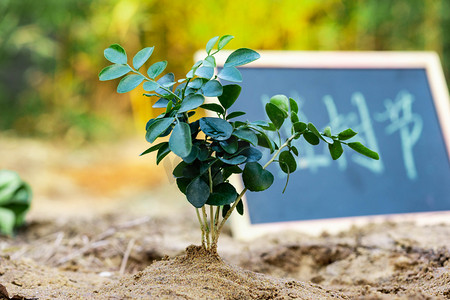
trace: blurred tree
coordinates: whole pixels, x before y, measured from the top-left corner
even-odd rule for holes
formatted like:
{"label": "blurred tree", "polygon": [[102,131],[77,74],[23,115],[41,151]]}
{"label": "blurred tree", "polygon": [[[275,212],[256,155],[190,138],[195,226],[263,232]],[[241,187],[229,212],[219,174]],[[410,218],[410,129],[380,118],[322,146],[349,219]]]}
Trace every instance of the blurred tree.
{"label": "blurred tree", "polygon": [[206,0],[188,1],[176,0],[20,0],[1,0],[0,5],[0,130],[10,129],[19,134],[32,134],[61,137],[76,144],[91,139],[102,137],[114,137],[130,124],[128,114],[133,110],[135,115],[143,119],[151,113],[149,100],[136,93],[132,95],[132,101],[124,101],[124,96],[113,94],[115,83],[99,85],[97,74],[107,63],[102,56],[102,51],[112,43],[120,43],[130,50],[129,57],[145,46],[156,46],[154,59],[167,58],[170,62],[168,69],[180,77],[190,65],[194,51],[202,48],[208,39],[216,35],[231,34],[237,37],[229,47],[247,47],[258,49],[301,50],[434,50],[441,56],[448,79],[450,74],[450,36],[448,32],[450,25],[450,2],[446,0],[363,0],[359,1],[347,0],[251,0],[247,1],[225,0],[210,1]]}

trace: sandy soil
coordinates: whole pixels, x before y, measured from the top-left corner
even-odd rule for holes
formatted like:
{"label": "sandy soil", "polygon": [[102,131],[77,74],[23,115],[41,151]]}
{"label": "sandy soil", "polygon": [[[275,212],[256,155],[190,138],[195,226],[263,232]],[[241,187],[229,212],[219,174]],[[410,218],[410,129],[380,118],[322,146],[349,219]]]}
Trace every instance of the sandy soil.
{"label": "sandy soil", "polygon": [[97,145],[83,149],[69,150],[63,146],[0,136],[0,168],[16,169],[32,186],[35,195],[26,226],[20,229],[14,238],[0,237],[0,299],[344,299],[450,299],[450,225],[441,224],[422,226],[411,223],[382,223],[355,227],[335,235],[325,233],[318,237],[295,232],[285,232],[270,234],[252,241],[244,242],[234,239],[229,230],[225,230],[219,244],[219,257],[205,253],[190,244],[199,244],[200,234],[194,211],[177,191],[175,186],[166,173],[164,166],[154,170],[152,157],[136,157],[147,145],[135,140],[122,142],[119,146]]}

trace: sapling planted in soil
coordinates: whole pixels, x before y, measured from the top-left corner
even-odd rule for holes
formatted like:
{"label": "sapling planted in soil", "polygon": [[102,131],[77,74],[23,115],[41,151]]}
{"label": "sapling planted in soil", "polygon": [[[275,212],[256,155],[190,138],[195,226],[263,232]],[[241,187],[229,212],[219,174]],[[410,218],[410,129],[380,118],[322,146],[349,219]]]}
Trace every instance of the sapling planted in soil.
{"label": "sapling planted in soil", "polygon": [[[145,96],[158,99],[153,107],[165,108],[164,112],[155,118],[149,120],[146,125],[146,140],[153,145],[140,155],[156,152],[157,165],[171,152],[181,158],[181,162],[174,168],[173,173],[178,187],[195,209],[200,226],[202,247],[211,252],[216,253],[219,236],[224,225],[234,211],[243,214],[242,198],[247,191],[259,192],[268,189],[274,181],[274,175],[266,168],[274,162],[288,175],[297,170],[296,158],[299,154],[298,149],[293,145],[292,141],[303,137],[309,144],[316,145],[323,141],[327,144],[332,159],[336,160],[343,154],[343,144],[372,159],[379,159],[378,154],[358,142],[347,142],[357,134],[351,128],[334,135],[328,126],[322,133],[311,123],[302,122],[299,118],[298,105],[295,100],[284,95],[274,95],[265,106],[268,121],[237,121],[235,118],[245,115],[243,111],[229,111],[241,93],[241,88],[237,83],[242,82],[242,76],[237,67],[250,63],[261,57],[256,51],[245,48],[237,49],[229,55],[220,71],[217,71],[215,55],[221,51],[234,37],[229,35],[215,37],[207,42],[205,58],[196,62],[183,79],[176,80],[173,73],[163,73],[167,65],[166,61],[155,62],[145,72],[139,71],[153,53],[154,47],[148,47],[141,50],[134,56],[130,66],[125,49],[116,43],[104,50],[104,57],[113,63],[102,70],[98,76],[101,81],[116,79],[122,77],[117,87],[117,93],[125,93],[137,88],[142,82]],[[240,174],[244,185],[243,191],[238,192],[229,180],[232,174]],[[210,111],[215,115],[196,119],[192,118],[198,108]],[[264,165],[259,162],[262,157],[261,148],[266,148],[270,153],[270,158]],[[289,122],[289,137],[283,138],[279,130]],[[205,103],[205,97],[217,97],[217,103]],[[275,141],[269,137],[269,132],[275,132],[279,138]],[[222,81],[232,82],[223,86]]]}

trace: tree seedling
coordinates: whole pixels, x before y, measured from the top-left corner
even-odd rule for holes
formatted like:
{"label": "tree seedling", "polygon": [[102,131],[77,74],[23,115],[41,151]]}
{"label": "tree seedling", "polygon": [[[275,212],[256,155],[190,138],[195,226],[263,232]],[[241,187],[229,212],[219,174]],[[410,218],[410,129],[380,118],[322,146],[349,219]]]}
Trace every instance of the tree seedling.
{"label": "tree seedling", "polygon": [[[200,226],[202,246],[208,251],[216,252],[219,236],[224,225],[234,211],[243,214],[244,207],[241,199],[247,191],[259,192],[268,189],[274,181],[274,175],[266,168],[274,162],[288,175],[297,169],[295,156],[299,155],[298,149],[292,145],[293,140],[303,137],[309,144],[318,145],[321,141],[327,143],[332,159],[336,160],[343,154],[343,144],[372,159],[379,159],[378,154],[358,142],[347,142],[358,133],[349,128],[333,136],[328,126],[322,133],[311,123],[302,122],[298,116],[298,105],[294,99],[281,95],[274,95],[265,106],[268,121],[239,121],[235,119],[242,116],[246,112],[229,110],[241,93],[241,88],[237,83],[242,82],[242,76],[237,67],[253,62],[261,56],[256,51],[246,48],[237,49],[228,56],[222,68],[217,72],[215,55],[221,51],[234,37],[229,35],[213,37],[206,45],[206,57],[194,64],[184,78],[177,80],[172,72],[162,75],[167,65],[166,61],[156,62],[148,68],[146,74],[139,71],[153,53],[155,47],[148,47],[141,50],[134,56],[130,65],[125,51],[119,44],[113,44],[104,51],[105,58],[114,64],[103,69],[99,74],[99,80],[104,81],[123,77],[117,87],[117,93],[125,93],[137,88],[142,82],[145,96],[158,99],[152,107],[165,109],[163,113],[147,122],[146,127],[146,140],[153,145],[140,155],[156,152],[157,165],[171,152],[181,158],[181,162],[174,168],[173,173],[178,187],[195,209]],[[238,192],[229,180],[232,174],[240,174],[244,185],[243,191]],[[192,117],[198,107],[212,112],[214,117],[203,117],[195,121]],[[290,136],[283,139],[279,129],[286,123],[291,123]],[[259,162],[262,157],[261,148],[267,148],[271,157],[264,165]],[[278,134],[279,140],[274,142],[268,135],[270,131]],[[205,97],[217,97],[217,103],[205,103]],[[230,83],[223,86],[221,81]],[[288,118],[292,122],[285,122]]]}

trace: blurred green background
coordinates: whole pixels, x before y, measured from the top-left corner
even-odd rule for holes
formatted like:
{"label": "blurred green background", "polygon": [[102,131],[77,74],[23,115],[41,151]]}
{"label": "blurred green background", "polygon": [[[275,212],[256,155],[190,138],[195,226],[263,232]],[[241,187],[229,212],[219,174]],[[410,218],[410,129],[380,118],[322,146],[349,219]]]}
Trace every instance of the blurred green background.
{"label": "blurred green background", "polygon": [[194,51],[203,48],[207,41],[215,35],[231,34],[236,37],[227,49],[242,47],[265,50],[435,50],[440,56],[448,80],[450,73],[450,0],[362,0],[358,1],[340,0],[257,0],[253,1],[217,0],[202,0],[192,1],[168,0],[0,0],[0,133],[16,136],[30,136],[42,138],[61,139],[71,145],[78,146],[94,140],[108,140],[137,132],[132,115],[147,114],[140,95],[119,95],[115,93],[116,82],[101,83],[98,79],[98,72],[109,63],[103,58],[103,50],[113,43],[121,43],[131,56],[145,46],[156,46],[153,59],[169,60],[168,70],[174,72],[177,77],[183,76],[192,63]]}

